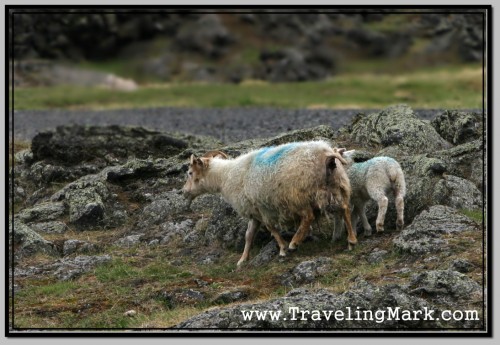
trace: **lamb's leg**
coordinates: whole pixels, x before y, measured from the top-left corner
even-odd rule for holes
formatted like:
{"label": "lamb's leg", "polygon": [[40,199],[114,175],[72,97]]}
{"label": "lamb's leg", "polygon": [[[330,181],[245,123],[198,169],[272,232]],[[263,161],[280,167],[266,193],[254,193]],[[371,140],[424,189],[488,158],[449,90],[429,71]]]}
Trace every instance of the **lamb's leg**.
{"label": "lamb's leg", "polygon": [[343,212],[344,210],[343,215],[344,221],[346,225],[347,231],[348,249],[351,250],[353,245],[357,244],[357,239],[355,231],[353,229],[351,222],[351,213],[350,209],[349,204],[344,204],[343,206],[342,204]]}
{"label": "lamb's leg", "polygon": [[377,232],[383,232],[384,230],[384,222],[387,209],[388,205],[388,198],[384,195],[380,195],[382,196],[378,196],[376,200],[378,204],[378,213],[376,221],[376,228]]}
{"label": "lamb's leg", "polygon": [[268,227],[270,226],[266,227],[268,228],[272,235],[275,239],[280,249],[279,256],[284,257],[286,256],[286,249],[287,245],[286,241],[282,238],[279,232],[279,231],[272,227]]}
{"label": "lamb's leg", "polygon": [[372,229],[367,219],[366,212],[365,203],[361,203],[359,207],[360,216],[361,218],[364,231],[364,235],[367,236],[367,237],[372,235]]}
{"label": "lamb's leg", "polygon": [[289,250],[296,250],[297,246],[301,244],[309,232],[311,224],[314,220],[314,213],[312,209],[307,209],[302,212],[301,217],[301,221],[298,229],[291,241],[289,246]]}
{"label": "lamb's leg", "polygon": [[250,249],[256,232],[260,226],[260,222],[254,219],[251,219],[248,224],[248,225],[245,236],[245,245],[243,253],[240,259],[237,264],[237,267],[241,267],[242,263],[248,260],[249,254]]}
{"label": "lamb's leg", "polygon": [[397,220],[396,227],[397,225],[397,230],[402,230],[404,225],[404,200],[402,195],[398,194],[395,198],[395,203],[397,214]]}

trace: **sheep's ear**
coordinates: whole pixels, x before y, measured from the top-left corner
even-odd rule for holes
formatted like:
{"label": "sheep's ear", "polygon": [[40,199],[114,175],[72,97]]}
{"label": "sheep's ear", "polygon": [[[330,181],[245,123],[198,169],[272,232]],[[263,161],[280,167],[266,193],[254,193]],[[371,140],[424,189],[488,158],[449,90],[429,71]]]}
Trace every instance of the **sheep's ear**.
{"label": "sheep's ear", "polygon": [[197,157],[193,154],[190,159],[190,164],[191,166],[195,166],[204,167],[205,165],[204,161],[202,159],[204,158],[199,158]]}
{"label": "sheep's ear", "polygon": [[203,157],[210,158],[215,158],[215,157],[223,159],[228,159],[229,157],[224,152],[216,150],[212,151],[210,151],[204,154]]}
{"label": "sheep's ear", "polygon": [[202,158],[198,158],[198,164],[205,169],[208,168],[210,162],[212,158],[210,156],[209,158],[201,157]]}
{"label": "sheep's ear", "polygon": [[215,156],[213,157],[217,157],[223,159],[227,159],[229,158],[227,154],[221,151],[215,151],[217,152]]}
{"label": "sheep's ear", "polygon": [[346,150],[346,148],[338,148],[336,149],[339,154],[342,155],[343,155]]}

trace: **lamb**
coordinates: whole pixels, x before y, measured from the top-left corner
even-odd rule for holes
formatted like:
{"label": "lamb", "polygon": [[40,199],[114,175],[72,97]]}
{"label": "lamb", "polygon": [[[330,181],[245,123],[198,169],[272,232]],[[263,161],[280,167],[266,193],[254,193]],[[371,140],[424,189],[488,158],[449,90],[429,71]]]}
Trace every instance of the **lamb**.
{"label": "lamb", "polygon": [[355,163],[353,159],[354,150],[346,151],[338,149],[347,162],[346,166],[352,189],[351,202],[353,206],[352,215],[352,225],[355,232],[358,219],[361,218],[365,236],[370,236],[372,233],[372,229],[367,219],[365,207],[366,203],[371,199],[375,200],[378,204],[378,213],[376,221],[376,228],[377,232],[383,232],[385,217],[388,205],[387,192],[392,191],[395,198],[395,203],[397,215],[397,220],[396,225],[398,230],[402,229],[404,225],[404,199],[406,191],[406,185],[403,172],[398,162],[392,158],[388,157],[375,157],[364,162]]}
{"label": "lamb", "polygon": [[343,211],[343,217],[347,227],[349,248],[358,242],[351,225],[349,204],[350,184],[341,163],[346,163],[341,154],[333,149],[325,141],[312,141],[308,142],[298,142],[257,149],[233,159],[228,159],[224,152],[212,151],[199,158],[191,155],[187,180],[183,188],[184,195],[191,200],[204,193],[220,193],[223,197],[241,216],[249,219],[248,227],[245,236],[245,247],[237,266],[240,267],[249,257],[249,253],[255,233],[261,224],[267,228],[278,243],[280,256],[286,256],[287,244],[280,235],[278,228],[298,223],[300,224],[288,247],[289,250],[295,250],[307,235],[316,216],[320,215],[332,205],[338,205]]}

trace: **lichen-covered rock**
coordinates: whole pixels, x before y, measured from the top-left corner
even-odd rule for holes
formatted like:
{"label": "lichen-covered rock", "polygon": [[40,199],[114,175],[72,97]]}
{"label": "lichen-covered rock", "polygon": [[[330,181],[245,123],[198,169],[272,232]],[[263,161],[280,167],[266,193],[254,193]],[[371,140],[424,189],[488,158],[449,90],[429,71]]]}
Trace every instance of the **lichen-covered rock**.
{"label": "lichen-covered rock", "polygon": [[478,113],[462,112],[454,110],[446,110],[435,118],[431,123],[438,133],[446,140],[455,145],[462,144],[466,142],[478,139],[482,137],[484,128],[482,115]]}
{"label": "lichen-covered rock", "polygon": [[434,152],[430,152],[428,156],[436,158],[445,163],[448,173],[471,181],[481,190],[486,184],[486,163],[483,159],[485,145],[482,139],[471,141],[446,150],[442,150]]}
{"label": "lichen-covered rock", "polygon": [[456,271],[450,270],[434,270],[415,274],[411,279],[410,287],[412,295],[423,295],[427,296],[443,305],[449,305],[457,300],[466,300],[470,302],[482,298],[481,293],[482,289],[479,284],[465,275]]}
{"label": "lichen-covered rock", "polygon": [[350,128],[350,139],[363,145],[369,145],[372,147],[378,147],[397,146],[406,151],[414,153],[420,153],[443,149],[450,146],[436,131],[427,121],[421,120],[416,117],[411,108],[405,105],[397,105],[386,108],[378,113],[373,113],[366,116],[358,116],[353,122]]}
{"label": "lichen-covered rock", "polygon": [[435,204],[447,205],[457,209],[475,209],[482,208],[483,206],[482,194],[473,183],[462,178],[451,175],[446,175],[435,185],[435,189],[432,197]]}
{"label": "lichen-covered rock", "polygon": [[290,287],[296,287],[303,284],[310,283],[314,282],[318,277],[327,273],[332,269],[333,261],[331,258],[323,257],[319,257],[312,260],[305,261],[300,263],[296,266],[289,272],[282,276],[281,284]]}
{"label": "lichen-covered rock", "polygon": [[28,256],[38,253],[44,253],[50,255],[58,255],[57,251],[53,243],[44,239],[44,238],[34,231],[20,220],[15,217],[13,224],[9,220],[9,248],[13,248],[16,261]]}
{"label": "lichen-covered rock", "polygon": [[447,240],[442,236],[446,234],[477,230],[477,224],[467,217],[461,214],[456,210],[446,206],[438,205],[430,207],[427,211],[424,211],[414,219],[412,223],[401,232],[393,241],[395,247],[403,252],[413,255],[422,255],[430,253],[443,251],[449,248]]}
{"label": "lichen-covered rock", "polygon": [[213,210],[205,231],[205,240],[207,245],[217,244],[225,248],[230,248],[238,250],[242,249],[244,245],[244,238],[247,227],[248,221],[239,216],[231,206],[223,200],[219,198],[214,206]]}
{"label": "lichen-covered rock", "polygon": [[475,268],[475,265],[465,259],[459,258],[454,260],[453,260],[450,266],[450,270],[459,271],[457,272],[463,273],[467,273],[471,271]]}
{"label": "lichen-covered rock", "polygon": [[[358,279],[355,284],[343,293],[337,294],[324,290],[310,290],[301,288],[290,291],[285,297],[278,298],[267,301],[220,308],[213,308],[188,319],[175,326],[182,329],[199,328],[223,329],[228,328],[263,329],[338,329],[392,328],[401,329],[461,327],[466,328],[483,327],[484,319],[469,321],[449,321],[426,318],[403,317],[403,311],[422,311],[422,315],[428,310],[436,309],[434,305],[421,298],[410,294],[406,287],[393,284],[379,286],[373,285],[363,280]],[[278,313],[276,318],[272,319],[270,315],[259,319],[254,313],[251,319],[245,319],[242,312],[248,314],[257,312],[270,311]],[[373,318],[355,319],[356,311],[372,310]],[[392,310],[398,310],[399,317],[388,318],[388,307]],[[343,311],[343,315],[336,318],[333,313],[339,310]],[[331,311],[330,317],[321,313]],[[382,310],[386,312],[374,314],[378,310]],[[301,311],[305,311],[303,320]],[[436,312],[432,315],[438,316]]]}
{"label": "lichen-covered rock", "polygon": [[97,246],[94,244],[84,241],[83,241],[71,239],[65,241],[63,247],[63,255],[66,256],[70,255],[74,253],[88,253],[93,252],[97,250]]}
{"label": "lichen-covered rock", "polygon": [[26,223],[33,222],[45,222],[55,220],[62,216],[65,213],[66,209],[65,205],[61,202],[48,202],[39,204],[31,208],[25,209],[18,213],[17,215],[22,221]]}
{"label": "lichen-covered rock", "polygon": [[124,247],[128,247],[133,246],[138,244],[144,236],[146,234],[142,233],[138,233],[140,234],[135,234],[123,237],[115,242],[116,245]]}
{"label": "lichen-covered rock", "polygon": [[247,291],[238,289],[238,290],[225,291],[219,294],[213,299],[213,303],[216,304],[227,304],[245,300],[248,299],[249,295]]}
{"label": "lichen-covered rock", "polygon": [[188,210],[189,203],[178,190],[173,190],[162,195],[160,199],[155,200],[144,208],[138,224],[139,228],[145,230],[150,227],[167,221],[172,217]]}
{"label": "lichen-covered rock", "polygon": [[104,202],[111,196],[108,188],[102,180],[102,176],[99,174],[85,176],[76,181],[69,184],[52,196],[50,200],[65,200],[69,206],[69,222],[74,225],[79,229],[87,229],[97,227],[103,227],[105,224],[105,215],[106,211]]}
{"label": "lichen-covered rock", "polygon": [[275,240],[271,240],[263,247],[262,248],[256,256],[250,260],[249,264],[253,267],[260,267],[270,262],[277,257],[279,253],[278,246]]}
{"label": "lichen-covered rock", "polygon": [[197,290],[191,289],[177,289],[172,291],[164,291],[158,294],[156,297],[163,301],[167,308],[174,308],[180,305],[186,306],[187,305],[194,305],[199,303],[205,300],[205,295],[201,292]]}
{"label": "lichen-covered rock", "polygon": [[68,229],[68,227],[64,222],[60,221],[48,221],[50,222],[34,223],[30,224],[30,226],[33,230],[37,232],[48,233],[56,233],[60,234],[66,232]]}
{"label": "lichen-covered rock", "polygon": [[97,266],[107,263],[111,261],[111,255],[93,256],[81,255],[74,258],[67,258],[61,259],[54,263],[49,266],[54,272],[53,274],[60,280],[64,281],[68,280],[73,279],[91,270]]}
{"label": "lichen-covered rock", "polygon": [[388,254],[388,252],[389,251],[376,249],[369,254],[366,259],[369,263],[375,264],[381,262]]}

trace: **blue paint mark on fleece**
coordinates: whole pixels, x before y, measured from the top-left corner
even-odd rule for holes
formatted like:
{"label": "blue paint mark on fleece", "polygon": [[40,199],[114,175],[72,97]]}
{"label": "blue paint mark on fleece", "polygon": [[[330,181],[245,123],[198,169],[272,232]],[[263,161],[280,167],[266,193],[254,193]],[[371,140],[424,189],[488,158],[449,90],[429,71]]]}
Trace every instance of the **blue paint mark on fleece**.
{"label": "blue paint mark on fleece", "polygon": [[271,146],[273,147],[266,147],[259,150],[254,160],[254,164],[260,166],[271,166],[276,164],[280,159],[297,146],[297,143],[292,143],[277,147]]}

